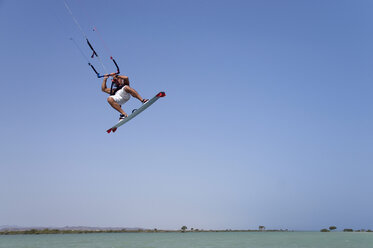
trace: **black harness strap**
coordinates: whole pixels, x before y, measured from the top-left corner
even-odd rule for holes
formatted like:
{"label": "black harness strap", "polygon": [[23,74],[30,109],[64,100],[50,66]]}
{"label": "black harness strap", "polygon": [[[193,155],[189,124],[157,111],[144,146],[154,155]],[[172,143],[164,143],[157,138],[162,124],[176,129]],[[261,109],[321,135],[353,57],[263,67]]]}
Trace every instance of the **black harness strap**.
{"label": "black harness strap", "polygon": [[[110,91],[110,95],[114,95],[118,90],[122,89],[125,85],[119,86],[114,82],[112,80]],[[115,84],[115,88],[113,87]]]}
{"label": "black harness strap", "polygon": [[116,93],[114,92],[113,91],[114,81],[113,83],[112,81],[110,91],[110,95],[114,95]]}

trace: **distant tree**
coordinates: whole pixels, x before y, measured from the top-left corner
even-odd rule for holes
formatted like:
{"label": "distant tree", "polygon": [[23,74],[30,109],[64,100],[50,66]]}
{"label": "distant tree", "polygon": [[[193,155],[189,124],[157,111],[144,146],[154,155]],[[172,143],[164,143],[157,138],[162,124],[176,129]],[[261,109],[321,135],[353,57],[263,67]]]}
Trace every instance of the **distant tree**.
{"label": "distant tree", "polygon": [[265,226],[259,226],[259,230],[261,231],[265,230]]}
{"label": "distant tree", "polygon": [[185,225],[181,227],[182,232],[185,232],[187,228],[187,225],[186,227]]}
{"label": "distant tree", "polygon": [[194,228],[191,228],[192,233],[194,230]]}
{"label": "distant tree", "polygon": [[323,229],[321,229],[320,232],[329,232],[331,231],[325,228]]}
{"label": "distant tree", "polygon": [[353,229],[344,229],[343,232],[353,232]]}
{"label": "distant tree", "polygon": [[157,232],[158,231],[157,228],[154,228],[154,232]]}
{"label": "distant tree", "polygon": [[331,231],[336,230],[338,228],[335,226],[330,226],[329,229]]}

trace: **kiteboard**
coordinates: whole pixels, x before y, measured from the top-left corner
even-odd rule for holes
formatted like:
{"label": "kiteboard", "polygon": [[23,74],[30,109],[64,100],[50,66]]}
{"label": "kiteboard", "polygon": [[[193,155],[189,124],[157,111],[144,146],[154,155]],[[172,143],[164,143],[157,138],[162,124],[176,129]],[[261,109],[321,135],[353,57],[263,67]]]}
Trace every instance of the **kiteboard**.
{"label": "kiteboard", "polygon": [[149,107],[154,103],[160,98],[166,96],[165,92],[159,92],[158,94],[145,103],[139,108],[135,110],[127,117],[121,120],[115,125],[114,126],[107,130],[107,133],[113,132],[114,133],[117,129],[117,128],[121,126],[135,117],[143,111]]}

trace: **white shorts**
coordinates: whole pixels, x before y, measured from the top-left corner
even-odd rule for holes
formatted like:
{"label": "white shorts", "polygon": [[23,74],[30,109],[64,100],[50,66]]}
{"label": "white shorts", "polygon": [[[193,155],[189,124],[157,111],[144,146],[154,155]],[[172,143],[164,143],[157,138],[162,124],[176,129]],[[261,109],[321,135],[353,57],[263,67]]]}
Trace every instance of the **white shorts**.
{"label": "white shorts", "polygon": [[122,105],[127,102],[130,98],[131,95],[127,92],[125,91],[125,87],[126,87],[125,85],[122,89],[118,90],[115,94],[110,96],[114,101],[120,105]]}

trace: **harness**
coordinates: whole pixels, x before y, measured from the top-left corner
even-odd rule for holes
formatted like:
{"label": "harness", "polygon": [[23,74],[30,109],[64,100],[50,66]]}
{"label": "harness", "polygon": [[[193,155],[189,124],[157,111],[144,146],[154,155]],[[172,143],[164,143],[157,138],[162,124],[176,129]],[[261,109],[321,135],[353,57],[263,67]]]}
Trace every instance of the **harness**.
{"label": "harness", "polygon": [[[112,80],[110,91],[110,95],[115,95],[116,92],[121,89],[126,85],[124,84],[121,86],[115,82],[113,81]],[[114,86],[115,84],[115,88]]]}

